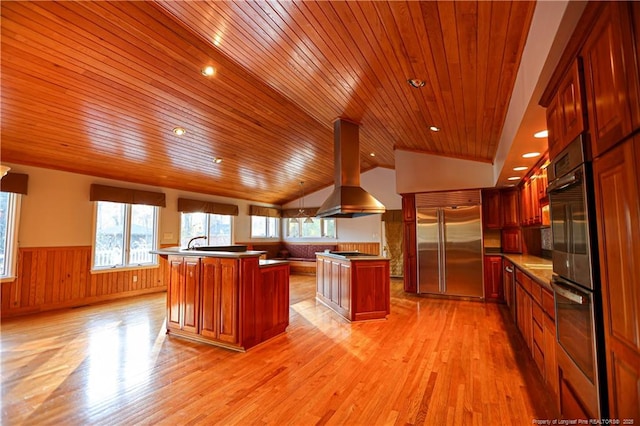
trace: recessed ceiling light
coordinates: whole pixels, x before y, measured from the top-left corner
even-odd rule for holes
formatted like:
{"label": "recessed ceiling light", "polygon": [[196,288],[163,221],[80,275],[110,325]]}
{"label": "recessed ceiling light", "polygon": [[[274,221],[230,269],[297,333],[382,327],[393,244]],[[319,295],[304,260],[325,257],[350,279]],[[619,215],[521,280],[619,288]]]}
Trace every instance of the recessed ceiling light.
{"label": "recessed ceiling light", "polygon": [[519,167],[514,167],[513,170],[516,171],[523,171],[528,169],[528,167],[524,166],[517,166]]}
{"label": "recessed ceiling light", "polygon": [[372,151],[369,155],[372,157],[375,157],[376,154],[373,152]]}
{"label": "recessed ceiling light", "polygon": [[418,79],[414,79],[416,78],[412,79],[407,80],[407,81],[412,87],[416,88],[420,88],[425,86],[425,81]]}
{"label": "recessed ceiling light", "polygon": [[541,155],[539,152],[530,152],[522,155],[523,158],[533,158],[537,157]]}
{"label": "recessed ceiling light", "polygon": [[186,132],[186,130],[184,128],[180,127],[177,127],[173,128],[173,131],[176,135],[181,136],[185,134]]}
{"label": "recessed ceiling light", "polygon": [[212,66],[207,66],[201,70],[201,73],[205,76],[209,77],[214,75],[216,71],[214,67]]}
{"label": "recessed ceiling light", "polygon": [[511,181],[520,180],[520,177],[516,177],[514,176],[512,177],[506,178]]}
{"label": "recessed ceiling light", "polygon": [[436,126],[430,126],[429,128],[431,131],[436,132],[440,131],[440,128]]}
{"label": "recessed ceiling light", "polygon": [[216,164],[220,164],[223,160],[223,159],[219,157],[215,157],[214,156],[213,161]]}
{"label": "recessed ceiling light", "polygon": [[534,138],[547,138],[548,136],[548,130],[545,129],[545,130],[540,131],[534,134]]}

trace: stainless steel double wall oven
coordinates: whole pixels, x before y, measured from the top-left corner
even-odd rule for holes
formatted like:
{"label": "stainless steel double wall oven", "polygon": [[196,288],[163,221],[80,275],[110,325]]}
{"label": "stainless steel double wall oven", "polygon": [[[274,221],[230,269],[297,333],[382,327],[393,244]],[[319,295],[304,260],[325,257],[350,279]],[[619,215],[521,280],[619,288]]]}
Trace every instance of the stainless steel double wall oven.
{"label": "stainless steel double wall oven", "polygon": [[557,340],[561,349],[557,357],[560,370],[560,394],[561,408],[564,415],[573,415],[568,410],[577,405],[594,419],[607,414],[604,388],[606,377],[603,370],[603,334],[601,328],[601,299],[599,281],[596,234],[593,198],[593,184],[590,164],[585,154],[584,138],[580,137],[575,140],[553,160],[548,168],[549,185],[547,190],[549,197],[553,243],[553,273],[552,286],[554,290],[556,317]]}

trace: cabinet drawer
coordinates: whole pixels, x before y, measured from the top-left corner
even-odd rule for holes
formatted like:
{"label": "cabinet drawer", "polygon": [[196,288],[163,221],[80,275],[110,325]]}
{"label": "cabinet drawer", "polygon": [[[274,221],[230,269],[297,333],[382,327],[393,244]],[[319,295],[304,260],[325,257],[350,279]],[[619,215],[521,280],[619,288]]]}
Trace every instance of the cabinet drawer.
{"label": "cabinet drawer", "polygon": [[545,372],[544,365],[545,365],[544,360],[544,354],[541,349],[540,349],[536,343],[534,343],[532,349],[532,355],[537,367],[544,377]]}
{"label": "cabinet drawer", "polygon": [[532,327],[533,331],[533,340],[535,344],[534,347],[537,345],[539,347],[544,347],[544,335],[542,325],[538,324],[534,321]]}
{"label": "cabinet drawer", "polygon": [[531,294],[532,290],[532,281],[528,276],[523,273],[522,274],[522,279],[521,283],[522,285],[529,294]]}
{"label": "cabinet drawer", "polygon": [[541,291],[542,291],[541,287],[538,283],[531,279],[530,280],[530,284],[532,298],[540,305],[542,304],[542,299],[541,301],[542,296]]}
{"label": "cabinet drawer", "polygon": [[516,280],[522,284],[523,284],[523,280],[525,276],[521,269],[516,268],[515,272]]}
{"label": "cabinet drawer", "polygon": [[555,320],[555,312],[554,297],[553,293],[546,289],[542,288],[542,307],[545,313]]}
{"label": "cabinet drawer", "polygon": [[542,327],[542,326],[544,322],[544,314],[542,309],[536,302],[532,303],[532,314],[534,322],[536,322],[538,326]]}

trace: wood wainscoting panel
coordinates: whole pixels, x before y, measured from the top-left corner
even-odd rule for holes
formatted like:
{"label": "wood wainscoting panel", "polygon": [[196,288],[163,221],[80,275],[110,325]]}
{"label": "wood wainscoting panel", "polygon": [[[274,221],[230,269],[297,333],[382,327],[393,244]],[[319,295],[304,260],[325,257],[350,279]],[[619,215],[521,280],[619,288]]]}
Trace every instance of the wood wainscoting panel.
{"label": "wood wainscoting panel", "polygon": [[346,243],[337,242],[337,251],[358,251],[362,253],[370,254],[379,255],[381,254],[380,249],[380,242],[352,242]]}
{"label": "wood wainscoting panel", "polygon": [[159,267],[153,268],[118,270],[111,272],[91,273],[91,246],[73,246],[71,247],[38,247],[20,248],[18,252],[17,277],[14,281],[2,283],[1,298],[2,318],[7,317],[68,307],[80,306],[101,301],[166,290],[165,278],[166,260],[161,258]]}

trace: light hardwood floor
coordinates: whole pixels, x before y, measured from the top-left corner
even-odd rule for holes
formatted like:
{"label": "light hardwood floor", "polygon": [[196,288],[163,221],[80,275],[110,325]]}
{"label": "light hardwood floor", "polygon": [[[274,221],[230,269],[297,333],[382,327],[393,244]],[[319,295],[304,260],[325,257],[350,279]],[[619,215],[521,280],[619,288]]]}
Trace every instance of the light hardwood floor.
{"label": "light hardwood floor", "polygon": [[401,280],[392,280],[391,315],[385,320],[350,324],[315,300],[315,277],[294,275],[291,279],[290,325],[286,333],[243,354],[165,335],[165,294],[157,294],[97,305],[4,320],[1,333],[2,424],[126,424],[251,424],[298,425],[331,424],[358,425],[391,424],[531,425],[534,419],[558,418],[541,379],[503,305],[419,297],[403,293]]}

